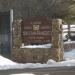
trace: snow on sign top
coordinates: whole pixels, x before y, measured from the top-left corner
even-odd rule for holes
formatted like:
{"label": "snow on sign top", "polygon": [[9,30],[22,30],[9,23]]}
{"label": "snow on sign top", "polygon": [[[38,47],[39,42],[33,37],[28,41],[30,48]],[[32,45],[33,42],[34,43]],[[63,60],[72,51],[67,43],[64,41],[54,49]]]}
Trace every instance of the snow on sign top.
{"label": "snow on sign top", "polygon": [[23,42],[22,45],[20,48],[51,48],[52,46],[52,44],[48,44],[38,45],[28,45],[24,46]]}
{"label": "snow on sign top", "polygon": [[22,43],[26,44],[26,45],[30,44],[34,45],[35,44],[46,44],[51,42],[51,33],[52,25],[50,20],[46,17],[34,17],[34,18],[23,20],[21,24],[21,28],[22,32],[21,30],[22,34],[21,32],[22,38]]}

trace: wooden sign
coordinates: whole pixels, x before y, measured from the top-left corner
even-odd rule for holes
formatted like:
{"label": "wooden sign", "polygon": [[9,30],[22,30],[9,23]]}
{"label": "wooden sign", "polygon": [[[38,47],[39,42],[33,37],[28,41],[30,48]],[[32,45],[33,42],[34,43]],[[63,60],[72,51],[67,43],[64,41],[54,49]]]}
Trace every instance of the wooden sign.
{"label": "wooden sign", "polygon": [[37,18],[36,16],[35,18],[27,19],[22,21],[21,28],[22,42],[22,43],[27,44],[44,44],[52,42],[51,41],[51,35],[52,27],[51,20],[50,20],[46,17],[39,17]]}

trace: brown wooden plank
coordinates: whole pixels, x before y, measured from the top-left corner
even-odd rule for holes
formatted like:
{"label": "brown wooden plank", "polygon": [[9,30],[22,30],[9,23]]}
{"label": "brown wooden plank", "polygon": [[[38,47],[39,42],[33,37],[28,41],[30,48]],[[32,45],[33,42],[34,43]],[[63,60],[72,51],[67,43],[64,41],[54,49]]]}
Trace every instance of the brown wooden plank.
{"label": "brown wooden plank", "polygon": [[[22,37],[22,42],[25,43],[37,43],[41,44],[41,43],[45,44],[43,43],[48,43],[51,41],[51,37],[52,25],[50,20],[46,17],[34,17],[36,18],[27,19],[22,21],[21,29],[22,27],[21,31],[22,29],[21,33]],[[40,37],[41,37],[41,38],[40,39]],[[48,42],[48,41],[49,41],[49,42]]]}

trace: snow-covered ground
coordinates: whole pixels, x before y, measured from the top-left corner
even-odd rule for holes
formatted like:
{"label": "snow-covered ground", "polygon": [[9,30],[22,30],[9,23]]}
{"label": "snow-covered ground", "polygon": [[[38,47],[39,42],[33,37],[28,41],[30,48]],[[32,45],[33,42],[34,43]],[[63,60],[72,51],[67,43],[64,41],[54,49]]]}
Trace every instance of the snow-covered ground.
{"label": "snow-covered ground", "polygon": [[71,41],[69,38],[68,41],[64,42],[64,44],[73,43],[74,45],[75,41]]}
{"label": "snow-covered ground", "polygon": [[64,58],[67,59],[75,59],[75,49],[72,50],[67,52],[64,52]]}
{"label": "snow-covered ground", "polygon": [[56,67],[69,66],[75,66],[75,49],[71,50],[73,51],[66,52],[65,51],[64,56],[66,60],[59,62],[53,61],[55,60],[50,59],[45,63],[44,64],[38,63],[24,63],[26,64],[21,63],[17,63],[10,60],[0,55],[0,70],[13,69],[18,69],[31,68],[38,68],[51,67]]}
{"label": "snow-covered ground", "polygon": [[[31,68],[38,68],[51,67],[56,67],[69,66],[75,66],[75,49],[72,50],[67,52],[64,52],[64,59],[66,60],[59,62],[57,62],[51,59],[49,59],[46,63],[40,64],[42,63],[24,63],[26,64],[21,63],[17,63],[10,60],[0,55],[0,70],[13,69],[18,69]],[[38,45],[39,46],[33,45],[34,46],[28,45],[30,46],[24,46],[24,44],[22,44],[21,48],[49,48],[53,45],[52,44]],[[63,28],[67,28],[66,24]],[[65,35],[68,33],[66,33],[62,36],[65,37]],[[69,43],[70,42],[71,44],[71,41],[69,41],[65,43]],[[25,75],[24,73],[23,75]],[[73,26],[72,25],[72,27],[73,27]],[[72,30],[73,30],[73,29],[72,28]],[[74,30],[75,30],[75,29],[74,28]],[[72,43],[73,43],[73,42],[72,41]],[[75,42],[74,41],[74,43],[75,43]],[[28,73],[28,75],[29,75],[29,74]]]}

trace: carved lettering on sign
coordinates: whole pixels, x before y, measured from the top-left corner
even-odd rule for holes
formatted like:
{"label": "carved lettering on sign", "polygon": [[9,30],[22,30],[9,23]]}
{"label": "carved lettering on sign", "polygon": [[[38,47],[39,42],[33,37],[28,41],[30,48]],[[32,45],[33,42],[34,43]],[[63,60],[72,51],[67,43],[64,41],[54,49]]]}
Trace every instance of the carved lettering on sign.
{"label": "carved lettering on sign", "polygon": [[22,30],[21,34],[22,32],[21,36],[22,34],[22,42],[26,44],[30,44],[34,43],[39,44],[44,44],[52,42],[51,41],[51,31],[52,27],[51,22],[50,20],[46,19],[46,16],[45,18],[41,19],[43,18],[33,18],[29,20],[26,20],[22,21],[21,30]]}
{"label": "carved lettering on sign", "polygon": [[23,36],[27,36],[31,35],[29,36],[37,35],[40,36],[38,35],[43,36],[41,35],[46,36],[50,36],[51,35],[51,31],[24,31],[23,34]]}

